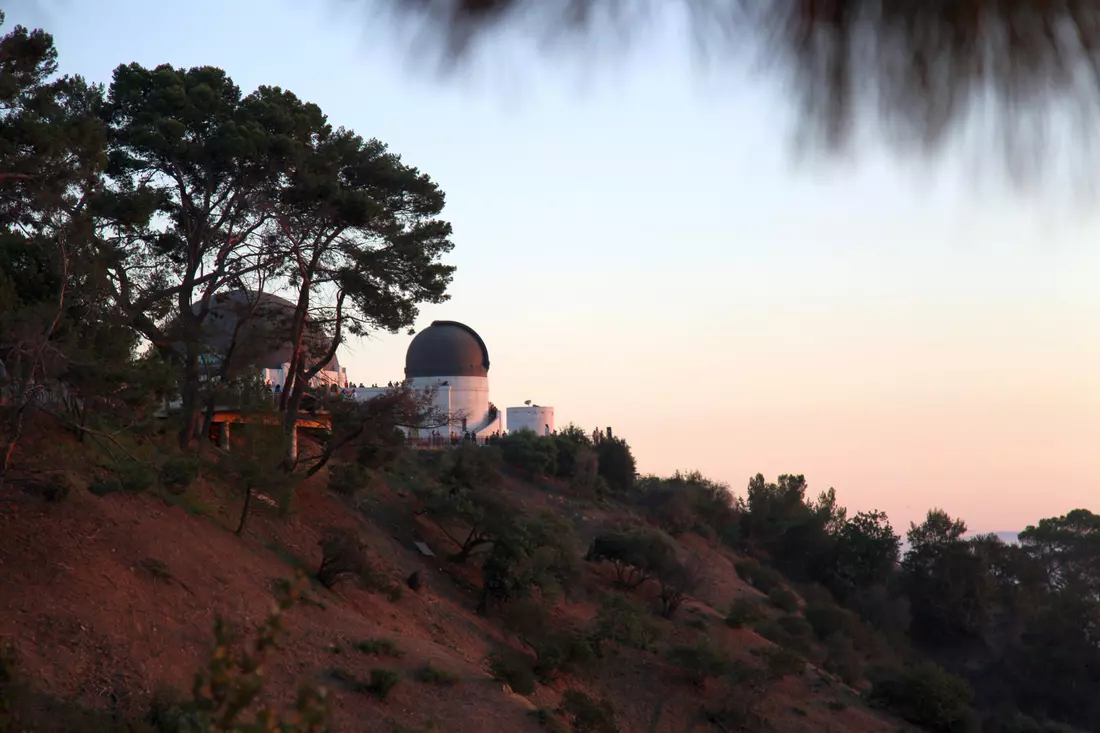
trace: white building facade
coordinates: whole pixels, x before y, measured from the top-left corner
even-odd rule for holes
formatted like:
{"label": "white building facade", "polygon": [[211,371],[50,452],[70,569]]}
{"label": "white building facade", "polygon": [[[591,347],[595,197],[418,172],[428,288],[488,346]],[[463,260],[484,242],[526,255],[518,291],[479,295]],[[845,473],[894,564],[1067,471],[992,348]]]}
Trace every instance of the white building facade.
{"label": "white building facade", "polygon": [[518,407],[507,407],[507,427],[510,432],[517,432],[523,430],[528,430],[540,435],[549,435],[555,431],[554,408],[536,405],[529,405]]}
{"label": "white building facade", "polygon": [[[410,438],[426,438],[435,432],[445,437],[472,435],[479,437],[504,431],[504,415],[491,403],[488,378],[489,356],[484,341],[472,328],[456,321],[436,321],[416,335],[407,350],[404,384],[415,389],[434,392],[433,403],[436,414],[444,418],[445,425],[428,425],[410,430]],[[355,399],[368,400],[383,393],[392,387],[356,389]]]}

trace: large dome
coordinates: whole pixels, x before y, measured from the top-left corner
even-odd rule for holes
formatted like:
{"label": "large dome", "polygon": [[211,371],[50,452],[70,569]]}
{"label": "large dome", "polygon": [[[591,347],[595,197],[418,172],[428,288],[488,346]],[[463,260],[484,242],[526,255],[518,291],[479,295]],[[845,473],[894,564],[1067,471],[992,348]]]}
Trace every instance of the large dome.
{"label": "large dome", "polygon": [[[276,295],[242,290],[218,293],[211,299],[210,310],[203,327],[203,339],[206,352],[222,358],[232,349],[233,373],[246,367],[278,369],[292,357],[292,346],[289,339],[296,304]],[[331,343],[325,331],[307,320],[303,344],[305,353],[313,359],[323,355]],[[197,312],[201,305],[197,303],[192,306]],[[329,366],[338,363],[334,360]]]}
{"label": "large dome", "polygon": [[406,378],[429,377],[487,377],[490,362],[487,349],[481,337],[470,327],[456,321],[434,321],[430,326],[416,335],[407,350],[405,373]]}

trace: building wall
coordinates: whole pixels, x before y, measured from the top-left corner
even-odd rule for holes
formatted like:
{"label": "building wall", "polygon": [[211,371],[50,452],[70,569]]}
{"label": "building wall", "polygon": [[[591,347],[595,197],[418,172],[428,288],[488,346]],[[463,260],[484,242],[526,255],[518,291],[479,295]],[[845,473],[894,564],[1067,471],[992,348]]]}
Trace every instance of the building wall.
{"label": "building wall", "polygon": [[[335,384],[338,388],[343,388],[347,383],[346,369],[339,367],[339,371],[332,369],[322,369],[311,381],[311,386],[316,387]],[[285,386],[285,379],[289,369],[289,363],[285,363],[278,369],[263,369],[262,374],[263,379],[281,387]]]}
{"label": "building wall", "polygon": [[530,430],[540,435],[546,434],[548,428],[551,433],[555,430],[554,413],[554,407],[534,406],[525,406],[521,407],[507,407],[507,428],[509,432],[515,432],[525,429]]}
{"label": "building wall", "polygon": [[[495,419],[489,421],[489,394],[488,379],[484,377],[425,377],[408,380],[413,389],[435,389],[434,406],[441,414],[452,416],[451,425],[434,428],[424,428],[422,438],[434,429],[446,436],[453,432],[460,434],[468,430],[481,435],[503,430],[503,415],[499,410]],[[389,388],[363,388],[355,390],[355,399],[362,401],[368,400],[385,392]]]}

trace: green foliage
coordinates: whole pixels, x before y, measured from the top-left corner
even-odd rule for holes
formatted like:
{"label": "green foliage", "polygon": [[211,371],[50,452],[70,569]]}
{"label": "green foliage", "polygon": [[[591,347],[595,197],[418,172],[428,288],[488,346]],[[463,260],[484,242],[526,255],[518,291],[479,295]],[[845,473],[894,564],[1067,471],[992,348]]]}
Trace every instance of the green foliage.
{"label": "green foliage", "polygon": [[441,482],[446,488],[464,490],[497,489],[501,484],[502,451],[496,448],[480,446],[464,441],[452,450],[445,452],[442,456],[437,470]]}
{"label": "green foliage", "polygon": [[612,494],[624,495],[630,492],[634,485],[636,470],[636,462],[628,444],[622,438],[608,438],[604,437],[596,446],[599,476],[603,478]]}
{"label": "green foliage", "polygon": [[417,669],[414,674],[415,679],[423,683],[439,686],[453,686],[459,683],[459,679],[457,675],[449,671],[437,668],[429,664]]}
{"label": "green foliage", "polygon": [[795,593],[784,587],[774,587],[768,594],[769,601],[776,607],[786,612],[791,613],[798,611],[800,606],[798,597]]}
{"label": "green foliage", "polygon": [[[446,535],[460,548],[450,559],[463,564],[476,551],[492,544],[497,537],[508,530],[518,512],[517,508],[490,485],[500,482],[500,471],[490,470],[475,460],[453,459],[444,459],[441,471],[441,486],[424,486],[418,492],[427,512],[440,526]],[[460,450],[478,452],[492,449],[467,446]],[[451,530],[458,524],[458,531]]]}
{"label": "green foliage", "polygon": [[663,637],[662,629],[639,602],[622,594],[611,593],[603,598],[595,618],[593,636],[598,640],[610,640],[636,649],[649,650]]}
{"label": "green foliage", "polygon": [[831,573],[835,551],[835,534],[845,522],[846,510],[838,505],[835,492],[831,489],[819,494],[816,500],[808,500],[806,494],[808,487],[804,475],[781,475],[776,483],[767,482],[761,474],[750,479],[741,526],[743,543],[756,554],[769,557],[776,567],[795,578],[822,578]]}
{"label": "green foliage", "polygon": [[[572,458],[572,462],[568,476],[571,488],[582,496],[595,497],[604,497],[608,492],[608,487],[605,479],[599,475],[598,464],[598,456],[594,448],[587,446],[579,446]],[[559,439],[559,451],[562,444]],[[559,476],[563,469],[559,468]]]}
{"label": "green foliage", "polygon": [[663,479],[647,475],[636,484],[640,503],[645,507],[652,520],[657,522],[661,528],[673,535],[694,531],[709,539],[720,539],[733,546],[739,541],[741,515],[743,508],[741,502],[735,498],[727,485],[711,481],[696,471],[689,473],[676,472],[671,478]]}
{"label": "green foliage", "polygon": [[533,589],[539,589],[544,596],[552,597],[567,588],[577,586],[582,573],[581,559],[576,549],[577,541],[571,525],[566,521],[549,513],[544,513],[537,518],[517,517],[497,536],[482,566],[483,586],[479,609],[481,613],[487,612],[490,601],[503,603],[527,597]]}
{"label": "green foliage", "polygon": [[350,495],[365,487],[369,479],[367,470],[358,463],[338,463],[329,465],[328,488],[336,493],[343,495]]}
{"label": "green foliage", "polygon": [[758,655],[763,661],[765,674],[769,680],[777,680],[788,676],[799,675],[804,672],[806,664],[804,657],[796,650],[783,646],[767,647],[759,650]]}
{"label": "green foliage", "polygon": [[515,693],[521,695],[529,695],[534,692],[536,681],[532,663],[526,656],[509,649],[503,649],[492,654],[489,659],[491,671],[495,679],[506,682]]}
{"label": "green foliage", "polygon": [[373,668],[370,672],[369,682],[365,689],[380,700],[385,701],[393,689],[401,680],[400,674],[390,669],[384,668]]}
{"label": "green foliage", "polygon": [[604,699],[596,700],[586,694],[576,690],[568,690],[563,694],[561,712],[571,720],[574,733],[618,733],[614,710],[610,702]]}
{"label": "green foliage", "polygon": [[77,481],[68,473],[63,471],[49,474],[28,482],[23,483],[23,491],[37,496],[48,502],[54,503],[63,501],[77,485]]}
{"label": "green foliage", "polygon": [[121,485],[117,478],[106,476],[101,476],[93,479],[90,483],[88,488],[89,492],[98,497],[102,497],[121,490]]}
{"label": "green foliage", "polygon": [[592,462],[591,468],[595,468],[596,458],[592,445],[590,436],[581,428],[571,423],[564,428],[557,431],[552,437],[556,450],[556,468],[555,475],[560,478],[578,478],[587,479],[591,478],[580,474],[588,472],[590,458]]}
{"label": "green foliage", "polygon": [[735,562],[735,571],[741,579],[763,593],[767,594],[782,584],[782,577],[777,571],[752,559],[747,559]]}
{"label": "green foliage", "polygon": [[364,551],[364,544],[353,530],[342,528],[334,528],[327,531],[320,543],[322,551],[322,559],[316,577],[324,587],[331,589],[341,580],[348,577],[362,580],[369,568]]}
{"label": "green foliage", "polygon": [[569,726],[553,711],[543,708],[532,712],[538,723],[552,733],[571,733]]}
{"label": "green foliage", "polygon": [[875,681],[870,694],[871,699],[889,709],[908,721],[937,732],[952,733],[965,730],[970,718],[970,706],[973,696],[970,686],[963,680],[931,662],[925,662],[894,671]]}
{"label": "green foliage", "polygon": [[236,427],[234,434],[238,442],[237,449],[219,455],[217,466],[220,476],[229,480],[244,495],[240,517],[236,531],[239,535],[244,531],[251,510],[253,493],[262,489],[264,494],[275,501],[281,514],[285,515],[290,507],[290,503],[297,478],[283,469],[282,462],[286,448],[285,435],[277,427],[259,424],[243,424]]}
{"label": "green foliage", "polygon": [[610,561],[615,568],[618,585],[628,589],[637,588],[648,580],[657,576],[661,569],[675,562],[675,542],[662,532],[642,527],[628,527],[602,533],[595,538],[588,552],[586,559],[593,562]]}
{"label": "green foliage", "polygon": [[530,430],[522,430],[507,434],[498,442],[503,455],[504,461],[530,478],[555,475],[557,468],[557,458],[558,444],[553,436],[541,436]]}
{"label": "green foliage", "polygon": [[722,676],[729,672],[731,665],[729,658],[718,648],[710,638],[705,636],[697,643],[690,646],[679,645],[671,648],[668,653],[668,661],[682,670],[693,684],[701,687],[710,679]]}
{"label": "green foliage", "polygon": [[750,598],[741,598],[733,601],[725,618],[726,624],[732,628],[741,628],[745,626],[754,624],[766,618],[766,611],[760,602]]}
{"label": "green foliage", "polygon": [[127,461],[117,466],[117,473],[119,485],[122,490],[129,493],[140,493],[148,490],[156,484],[157,478],[156,472],[145,464],[132,461]]}
{"label": "green foliage", "polygon": [[672,619],[687,598],[704,586],[706,580],[703,561],[699,556],[692,556],[685,562],[674,559],[662,564],[658,569],[656,576],[659,586],[658,598],[661,615],[667,619]]}
{"label": "green foliage", "polygon": [[551,681],[560,673],[571,674],[586,667],[596,658],[595,652],[587,639],[570,633],[544,635],[528,641],[536,654],[536,661],[533,671],[540,680]]}
{"label": "green foliage", "polygon": [[822,666],[828,671],[836,675],[847,684],[854,685],[863,678],[864,662],[856,649],[852,638],[841,632],[837,632],[828,637],[826,641],[826,656]]}
{"label": "green foliage", "polygon": [[257,696],[261,692],[263,663],[269,651],[276,647],[277,636],[282,627],[283,614],[295,603],[307,585],[305,578],[300,577],[295,585],[285,584],[281,587],[275,610],[260,627],[254,647],[250,650],[241,649],[223,620],[218,618],[215,625],[216,646],[207,668],[196,675],[193,687],[193,701],[186,709],[187,724],[183,729],[197,733],[258,733],[271,730],[318,733],[324,730],[327,716],[327,694],[324,689],[305,686],[299,692],[295,713],[283,719],[269,708],[262,708],[250,714]]}
{"label": "green foliage", "polygon": [[841,597],[848,597],[858,589],[888,582],[895,570],[900,556],[901,539],[894,531],[885,514],[878,511],[859,513],[845,522],[837,535],[835,553],[836,560],[830,585],[839,591]]}
{"label": "green foliage", "polygon": [[175,493],[179,493],[187,489],[197,478],[199,474],[200,465],[197,459],[193,456],[174,453],[166,458],[160,465],[160,479],[165,488]]}
{"label": "green foliage", "polygon": [[397,658],[403,657],[405,653],[392,639],[376,638],[354,643],[354,648],[364,654],[376,656],[385,656]]}
{"label": "green foliage", "polygon": [[813,634],[813,628],[804,617],[794,614],[789,614],[778,617],[776,621],[786,632],[792,636],[804,639],[809,639]]}
{"label": "green foliage", "polygon": [[782,624],[777,620],[767,619],[755,625],[754,630],[759,636],[772,642],[778,646],[792,649],[804,655],[809,653],[812,648],[810,640],[807,636],[793,634]]}
{"label": "green foliage", "polygon": [[832,603],[815,603],[806,605],[804,612],[805,617],[811,626],[818,639],[824,640],[840,632],[847,630],[853,622],[850,613]]}

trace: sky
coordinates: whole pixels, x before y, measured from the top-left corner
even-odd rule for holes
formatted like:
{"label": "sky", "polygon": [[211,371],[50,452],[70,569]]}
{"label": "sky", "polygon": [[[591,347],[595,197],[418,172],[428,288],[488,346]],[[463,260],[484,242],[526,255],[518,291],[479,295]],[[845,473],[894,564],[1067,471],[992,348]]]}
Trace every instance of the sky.
{"label": "sky", "polygon": [[[630,443],[643,473],[696,469],[742,493],[750,476],[803,473],[814,493],[833,486],[850,512],[883,509],[902,532],[933,506],[965,519],[973,531],[1011,531],[1078,507],[1100,510],[1100,224],[1094,200],[1058,186],[1022,195],[973,167],[974,155],[934,164],[901,160],[872,145],[845,161],[801,160],[794,154],[792,108],[781,84],[729,66],[700,66],[675,32],[655,33],[650,44],[597,69],[566,57],[513,57],[509,63],[474,63],[462,73],[443,78],[422,62],[430,54],[379,20],[350,14],[337,3],[259,0],[9,2],[8,23],[44,27],[56,36],[62,71],[106,83],[119,63],[220,66],[247,92],[262,84],[279,85],[322,107],[333,123],[382,140],[442,185],[456,245],[447,261],[458,267],[448,303],[422,308],[417,329],[438,318],[465,322],[482,334],[491,354],[491,399],[501,407],[533,402],[554,407],[558,426],[610,427]],[[403,378],[405,333],[351,343],[341,357],[351,380],[369,384]]]}

